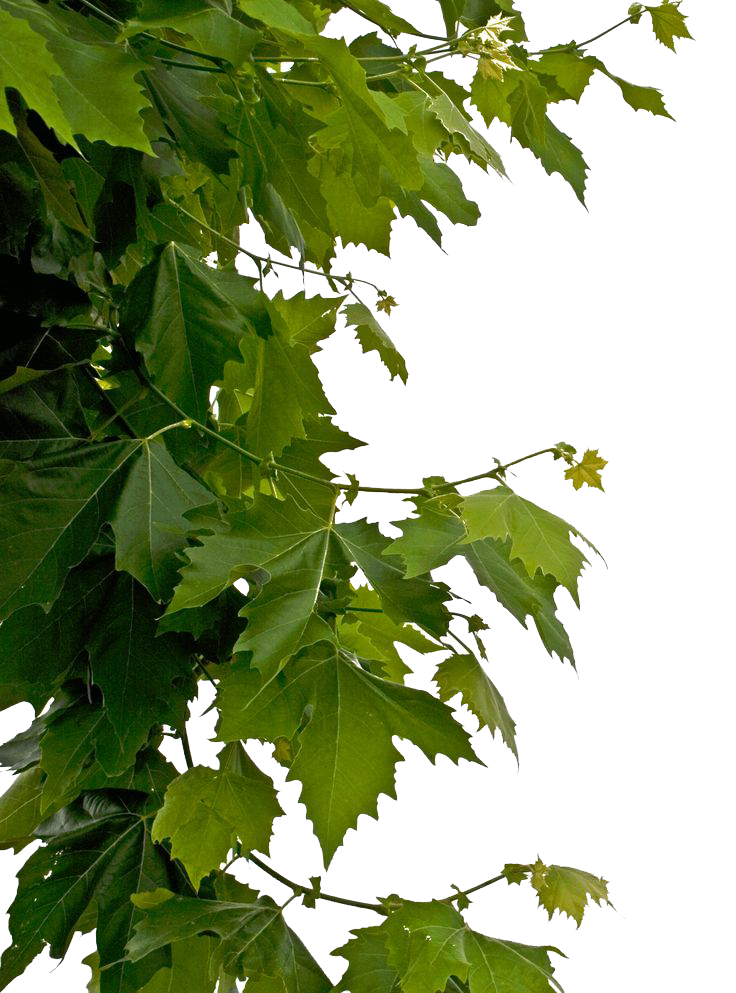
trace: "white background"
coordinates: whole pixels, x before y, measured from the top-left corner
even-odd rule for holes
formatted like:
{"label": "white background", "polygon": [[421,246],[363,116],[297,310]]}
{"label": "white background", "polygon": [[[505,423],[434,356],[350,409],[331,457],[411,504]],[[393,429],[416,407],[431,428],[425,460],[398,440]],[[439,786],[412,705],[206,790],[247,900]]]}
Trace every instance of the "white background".
{"label": "white background", "polygon": [[[412,898],[432,898],[496,874],[506,861],[544,860],[586,869],[609,879],[615,909],[590,909],[579,931],[568,918],[548,922],[530,889],[498,885],[479,894],[467,918],[473,926],[500,937],[558,946],[568,954],[556,973],[567,992],[726,990],[734,922],[730,893],[733,676],[732,357],[731,241],[734,220],[730,43],[736,34],[736,16],[725,0],[692,0],[685,6],[696,43],[681,41],[677,58],[656,43],[647,23],[621,29],[593,46],[612,71],[634,82],[660,86],[677,124],[628,109],[610,82],[596,79],[579,106],[554,108],[554,121],[580,144],[591,167],[587,213],[559,177],[551,178],[499,128],[491,132],[514,182],[464,170],[465,190],[483,209],[477,228],[447,229],[444,255],[407,221],[396,226],[392,261],[350,249],[343,266],[372,278],[400,300],[388,328],[410,365],[409,386],[390,382],[374,354],[364,359],[347,331],[328,346],[319,368],[342,425],[371,447],[331,460],[369,484],[412,485],[429,473],[458,478],[557,442],[597,448],[610,463],[604,474],[606,493],[573,490],[552,458],[522,466],[512,483],[519,492],[571,521],[594,540],[608,560],[583,574],[581,614],[562,596],[559,605],[577,653],[578,673],[547,656],[534,633],[522,630],[464,570],[451,565],[444,574],[489,620],[490,671],[519,726],[520,771],[509,751],[484,730],[476,741],[488,768],[439,760],[436,767],[405,742],[397,777],[399,802],[380,800],[380,822],[362,817],[323,880],[323,889],[368,900],[395,891]],[[626,5],[609,0],[523,0],[534,47],[592,35],[624,16]],[[301,880],[322,872],[319,852],[293,783],[281,793],[291,818],[278,820],[270,854],[278,869]],[[292,904],[287,915],[336,979],[343,965],[327,955],[354,927],[376,922],[371,914],[321,905],[313,912]],[[14,993],[82,991],[88,974],[75,960],[91,946],[82,938],[58,969],[45,955],[8,988]],[[363,497],[350,512],[383,522],[406,514],[400,501]],[[0,852],[4,902],[10,902],[20,857]],[[400,9],[430,32],[434,5],[412,2]],[[31,715],[22,706],[3,715],[4,737],[26,725]],[[207,725],[195,738],[196,759],[213,762]],[[259,873],[242,870],[243,877],[282,898],[287,892]],[[250,751],[270,771],[282,776],[262,746]],[[427,686],[432,671],[419,659],[415,685]]]}

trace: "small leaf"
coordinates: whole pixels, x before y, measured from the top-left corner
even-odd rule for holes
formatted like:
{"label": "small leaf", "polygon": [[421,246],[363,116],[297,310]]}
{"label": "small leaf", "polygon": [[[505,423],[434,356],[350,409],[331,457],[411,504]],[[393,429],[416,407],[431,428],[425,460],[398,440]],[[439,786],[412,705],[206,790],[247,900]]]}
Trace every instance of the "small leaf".
{"label": "small leaf", "polygon": [[[398,376],[405,384],[409,375],[404,360],[389,337],[366,306],[360,303],[355,303],[345,307],[344,311],[347,325],[355,327],[358,339],[364,352],[377,351],[383,363],[389,371],[392,379]],[[391,303],[389,302],[388,310],[390,314]],[[378,309],[387,309],[379,305]],[[385,298],[390,301],[393,298]]]}
{"label": "small leaf", "polygon": [[585,484],[603,491],[600,471],[609,463],[598,455],[598,450],[587,449],[584,454],[583,458],[565,471],[565,478],[572,481],[574,487],[577,491]]}
{"label": "small leaf", "polygon": [[665,2],[656,7],[650,6],[646,8],[651,15],[653,28],[655,35],[660,42],[672,51],[676,51],[675,44],[675,38],[693,39],[685,23],[687,17],[679,9],[680,5],[679,0],[675,2]]}

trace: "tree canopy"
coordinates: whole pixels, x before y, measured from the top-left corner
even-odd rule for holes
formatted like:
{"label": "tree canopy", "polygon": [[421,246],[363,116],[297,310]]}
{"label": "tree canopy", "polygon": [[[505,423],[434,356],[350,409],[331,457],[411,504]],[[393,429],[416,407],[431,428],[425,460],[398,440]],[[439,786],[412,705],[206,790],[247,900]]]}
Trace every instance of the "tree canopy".
{"label": "tree canopy", "polygon": [[[690,36],[679,3],[633,4],[622,22],[585,41],[533,47],[515,0],[439,0],[445,35],[426,34],[378,0],[98,0],[0,0],[0,302],[4,326],[0,393],[0,708],[30,702],[37,715],[28,729],[0,747],[0,761],[18,775],[0,801],[0,846],[19,850],[40,839],[21,871],[0,971],[2,990],[45,948],[60,959],[76,932],[97,931],[89,990],[101,993],[231,993],[240,979],[251,993],[327,993],[334,986],[284,916],[284,908],[241,883],[228,870],[241,858],[282,880],[309,906],[321,899],[374,910],[377,919],[337,951],[350,963],[336,989],[352,993],[544,993],[556,989],[552,949],[474,932],[462,917],[473,892],[496,883],[528,885],[550,918],[556,910],[580,923],[588,903],[609,903],[607,881],[586,871],[543,863],[507,864],[493,878],[422,904],[397,894],[367,903],[286,878],[266,859],[274,819],[282,814],[274,785],[243,747],[248,740],[268,742],[300,791],[327,865],[361,814],[376,815],[378,795],[394,796],[395,736],[414,742],[429,759],[479,762],[454,710],[462,703],[516,755],[515,727],[486,658],[483,618],[469,614],[433,572],[459,555],[518,623],[533,626],[549,656],[575,663],[554,599],[563,587],[577,604],[580,573],[597,552],[575,527],[514,492],[509,467],[550,455],[562,479],[603,490],[601,454],[541,438],[542,449],[459,480],[366,481],[329,472],[321,458],[362,444],[336,425],[313,359],[334,334],[354,333],[364,352],[376,351],[391,378],[407,381],[407,365],[385,329],[397,300],[387,290],[339,268],[340,249],[351,242],[388,255],[393,223],[406,216],[439,245],[444,221],[473,226],[480,216],[451,166],[459,157],[501,178],[505,167],[482,127],[500,120],[548,173],[559,173],[583,202],[587,171],[583,154],[553,122],[556,103],[579,100],[595,73],[608,77],[633,109],[669,117],[659,90],[620,79],[593,52],[598,37],[626,24],[642,25],[667,49]],[[216,686],[218,769],[193,764],[187,736],[188,706],[203,679]],[[338,512],[366,492],[403,493],[414,507],[393,540],[366,519],[346,522]],[[405,685],[407,648],[435,666],[436,695]],[[180,774],[159,750],[164,736],[179,738],[186,771]],[[287,297],[277,282],[286,269],[302,275],[305,289]],[[473,66],[469,87],[443,71],[455,59]],[[270,246],[263,255],[249,249],[256,231]]]}

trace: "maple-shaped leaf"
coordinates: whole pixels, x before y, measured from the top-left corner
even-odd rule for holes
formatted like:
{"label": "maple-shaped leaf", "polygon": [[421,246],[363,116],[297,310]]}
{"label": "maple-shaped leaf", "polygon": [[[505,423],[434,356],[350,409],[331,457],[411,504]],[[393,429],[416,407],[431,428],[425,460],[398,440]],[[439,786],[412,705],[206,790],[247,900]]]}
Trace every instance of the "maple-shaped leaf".
{"label": "maple-shaped leaf", "polygon": [[451,905],[437,902],[423,904],[407,903],[400,909],[393,912],[383,926],[389,962],[396,970],[400,977],[402,993],[426,993],[430,991],[443,991],[451,976],[467,979],[469,964],[465,951],[466,927],[463,918]]}
{"label": "maple-shaped leaf", "polygon": [[592,902],[602,906],[604,902],[612,906],[608,893],[608,885],[606,880],[587,872],[569,867],[554,865],[547,866],[538,858],[535,863],[526,865],[506,865],[503,874],[510,883],[520,883],[527,878],[538,895],[540,907],[547,911],[550,920],[555,911],[566,914],[576,921],[577,927],[581,924],[586,907]]}
{"label": "maple-shaped leaf", "polygon": [[10,786],[0,798],[0,849],[12,848],[16,853],[34,840],[32,834],[42,819],[41,806],[41,798],[43,787],[41,770],[37,766],[20,773],[12,782]]}
{"label": "maple-shaped leaf", "polygon": [[360,587],[355,593],[338,625],[339,643],[362,659],[378,662],[380,666],[379,674],[395,682],[402,682],[409,668],[402,660],[397,650],[399,644],[404,645],[421,654],[425,654],[442,650],[442,646],[428,639],[419,631],[410,625],[397,623],[384,613],[381,599],[376,592],[366,587]]}
{"label": "maple-shaped leaf", "polygon": [[49,843],[34,852],[19,873],[19,890],[10,910],[11,946],[4,951],[0,968],[0,987],[5,988],[47,945],[52,958],[62,958],[77,928],[86,920],[85,931],[97,924],[97,942],[102,966],[99,993],[131,993],[141,987],[157,970],[169,962],[165,949],[157,949],[134,964],[123,960],[124,949],[133,932],[133,923],[142,916],[129,899],[135,891],[169,885],[169,865],[162,850],[152,843],[145,820],[140,816],[138,799],[131,793],[125,801],[106,794],[90,794],[46,820],[37,833]]}
{"label": "maple-shaped leaf", "polygon": [[349,960],[350,965],[338,989],[356,993],[368,993],[371,966],[379,978],[378,991],[388,993],[398,988],[398,984],[388,985],[392,975],[397,976],[402,990],[413,993],[467,990],[471,993],[550,993],[561,988],[555,979],[549,953],[559,951],[551,947],[530,946],[486,936],[468,928],[459,912],[448,904],[435,901],[430,903],[405,902],[391,913],[386,921],[378,927],[360,930],[339,952]]}
{"label": "maple-shaped leaf", "polygon": [[302,653],[275,678],[265,682],[254,670],[238,666],[222,680],[217,703],[222,713],[218,736],[225,741],[253,737],[272,742],[280,738],[291,739],[299,729],[306,709],[312,715],[298,737],[299,746],[287,777],[303,783],[302,797],[328,864],[347,830],[354,827],[360,814],[376,815],[376,799],[382,792],[394,798],[394,767],[399,755],[391,740],[394,735],[411,740],[433,761],[440,753],[457,762],[460,758],[475,761],[466,733],[454,720],[449,709],[427,693],[380,678],[326,645]]}
{"label": "maple-shaped leaf", "polygon": [[177,554],[186,546],[191,524],[183,516],[186,512],[210,503],[214,500],[213,494],[192,476],[177,465],[160,439],[150,442],[143,442],[139,456],[132,465],[116,504],[115,512],[110,522],[115,534],[116,567],[128,571],[145,586],[156,600],[164,601],[171,595],[181,563]]}
{"label": "maple-shaped leaf", "polygon": [[393,296],[387,294],[387,295],[381,297],[376,304],[376,308],[377,310],[385,313],[390,316],[391,312],[398,304]]}
{"label": "maple-shaped leaf", "polygon": [[3,462],[0,468],[0,558],[13,564],[13,569],[4,569],[0,575],[0,618],[5,618],[14,610],[29,604],[50,605],[59,594],[69,569],[81,562],[97,537],[101,524],[109,519],[119,488],[141,443],[130,441],[113,441],[68,451],[52,451],[46,454],[40,445],[33,458],[23,462]]}
{"label": "maple-shaped leaf", "polygon": [[270,322],[260,294],[250,280],[235,273],[212,269],[178,244],[171,243],[160,251],[155,259],[142,269],[126,292],[122,329],[143,357],[154,384],[190,416],[205,422],[209,406],[209,392],[215,381],[221,378],[226,360],[240,360],[239,344],[242,337],[260,328],[267,332]]}
{"label": "maple-shaped leaf", "polygon": [[526,617],[531,616],[548,653],[573,661],[573,653],[566,631],[556,615],[554,592],[558,585],[554,577],[538,573],[531,577],[520,561],[511,557],[511,539],[504,542],[489,538],[465,544],[466,531],[457,509],[460,498],[456,495],[435,497],[418,502],[418,517],[396,522],[404,534],[389,545],[387,551],[399,555],[406,563],[406,572],[409,577],[419,570],[428,571],[444,565],[456,555],[465,557],[480,583],[490,589],[501,605],[526,627]]}
{"label": "maple-shaped leaf", "polygon": [[587,560],[583,554],[570,540],[571,533],[577,534],[574,528],[561,519],[519,496],[506,486],[498,486],[493,489],[474,494],[463,501],[461,512],[468,531],[466,544],[489,537],[502,541],[511,540],[511,556],[521,560],[530,576],[534,576],[537,570],[553,576],[568,589],[577,604],[578,600],[577,582],[582,569]]}
{"label": "maple-shaped leaf", "polygon": [[267,853],[273,819],[282,813],[272,783],[251,761],[238,741],[227,745],[220,754],[219,771],[204,767],[191,768],[169,784],[163,807],[158,812],[151,828],[153,841],[160,842],[170,838],[172,856],[183,864],[195,888],[199,886],[200,880],[213,869],[218,868],[238,839],[245,850],[256,849]]}
{"label": "maple-shaped leaf", "polygon": [[686,25],[686,16],[680,10],[680,2],[664,2],[658,6],[650,6],[646,7],[652,18],[652,26],[657,40],[674,52],[675,48],[675,38],[693,39]]}
{"label": "maple-shaped leaf", "polygon": [[399,984],[399,978],[396,969],[389,963],[385,931],[382,925],[354,930],[347,944],[335,950],[335,954],[348,959],[348,967],[335,989],[340,993],[395,993]]}
{"label": "maple-shaped leaf", "polygon": [[518,754],[515,741],[515,724],[509,714],[502,696],[485,672],[479,661],[471,655],[453,655],[440,664],[434,678],[440,688],[440,698],[447,703],[458,693],[462,695],[462,702],[478,719],[481,725],[489,728],[492,733],[499,729],[505,743],[518,759]]}
{"label": "maple-shaped leaf", "polygon": [[584,454],[582,459],[565,470],[565,478],[572,481],[574,487],[577,491],[585,484],[603,491],[602,482],[600,472],[608,464],[607,460],[601,458],[596,450],[587,449]]}
{"label": "maple-shaped leaf", "polygon": [[141,909],[134,934],[127,947],[128,960],[134,963],[203,933],[215,935],[219,940],[212,949],[211,968],[215,973],[221,969],[230,975],[245,979],[257,993],[282,990],[286,993],[329,993],[331,984],[296,934],[286,925],[279,907],[268,897],[257,899],[246,891],[252,902],[238,902],[227,900],[197,899],[174,895],[166,889],[160,889],[150,894],[143,894],[134,901]]}
{"label": "maple-shaped leaf", "polygon": [[347,325],[356,328],[356,334],[364,352],[377,351],[383,363],[390,373],[392,379],[398,376],[406,384],[408,374],[405,362],[393,343],[369,309],[361,303],[354,303],[345,307],[344,311]]}

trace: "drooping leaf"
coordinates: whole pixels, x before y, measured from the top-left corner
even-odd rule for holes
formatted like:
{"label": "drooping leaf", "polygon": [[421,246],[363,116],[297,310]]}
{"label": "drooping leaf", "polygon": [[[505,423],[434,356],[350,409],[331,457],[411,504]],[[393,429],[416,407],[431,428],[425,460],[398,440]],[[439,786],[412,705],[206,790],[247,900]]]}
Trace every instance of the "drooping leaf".
{"label": "drooping leaf", "polygon": [[42,819],[41,807],[42,779],[41,769],[34,767],[19,774],[13,781],[11,785],[0,798],[0,849],[12,848],[15,852],[19,851],[33,840],[32,834]]}
{"label": "drooping leaf", "polygon": [[503,699],[477,659],[469,655],[453,655],[439,665],[435,678],[440,690],[440,698],[447,703],[459,692],[462,696],[462,701],[478,719],[481,725],[489,728],[492,733],[499,729],[505,743],[518,759],[518,754],[515,741],[515,724],[509,714]]}
{"label": "drooping leaf", "polygon": [[369,309],[361,303],[349,304],[344,310],[347,325],[356,328],[356,334],[364,352],[377,351],[383,363],[389,371],[392,379],[397,375],[406,384],[408,374],[405,362],[393,343]]}
{"label": "drooping leaf", "polygon": [[587,560],[583,554],[570,540],[570,534],[575,532],[566,522],[519,496],[504,485],[475,494],[463,500],[462,513],[468,532],[466,543],[493,537],[502,542],[511,539],[511,556],[521,560],[530,576],[534,576],[537,570],[555,577],[559,583],[568,589],[574,600],[578,602],[577,584],[580,573]]}

